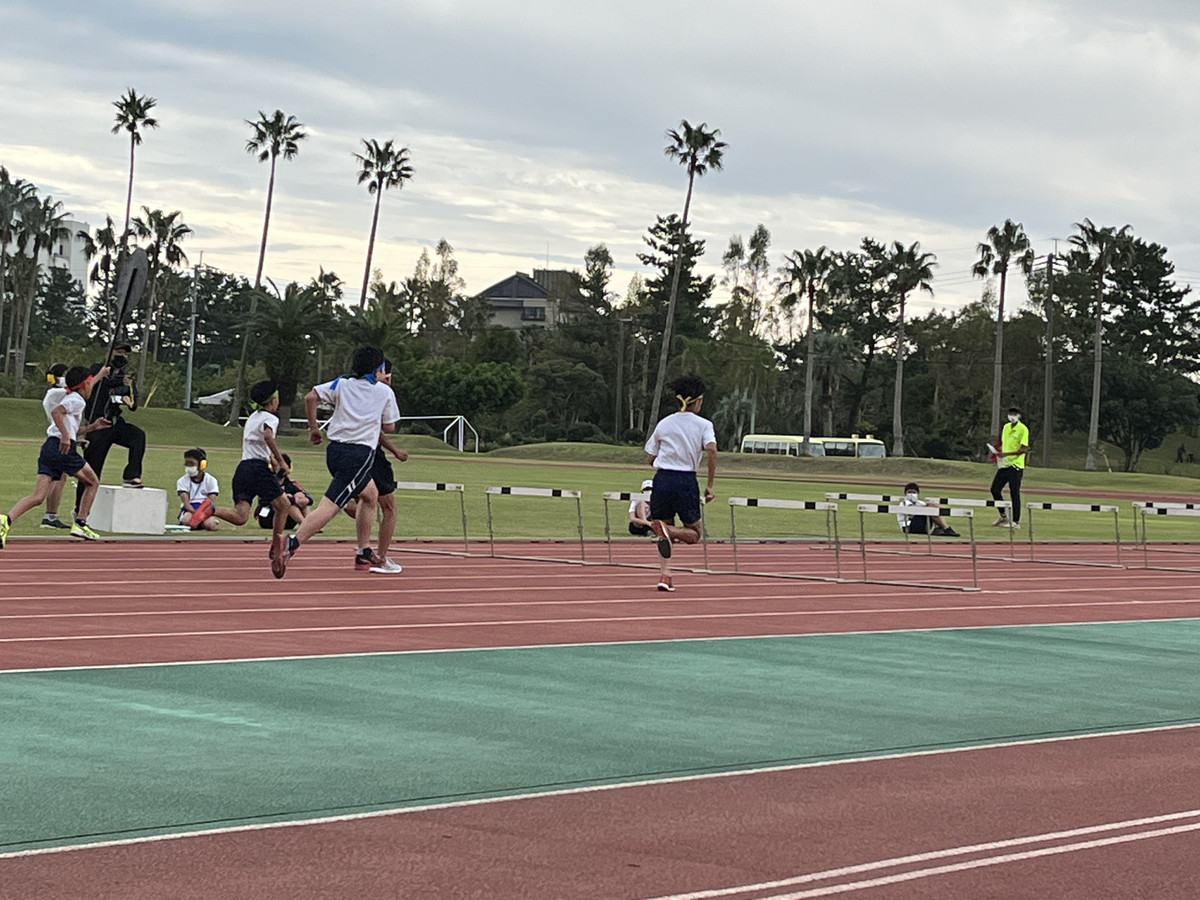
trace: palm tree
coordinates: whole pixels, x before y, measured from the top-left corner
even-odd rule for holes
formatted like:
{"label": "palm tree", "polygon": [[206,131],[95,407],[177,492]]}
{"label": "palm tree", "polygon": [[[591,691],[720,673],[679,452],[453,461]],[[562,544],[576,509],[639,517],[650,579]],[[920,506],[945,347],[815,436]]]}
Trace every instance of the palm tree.
{"label": "palm tree", "polygon": [[287,429],[298,384],[308,373],[313,360],[313,349],[321,344],[321,336],[328,333],[330,322],[325,295],[314,287],[289,283],[281,296],[259,289],[261,304],[251,324],[261,343],[267,376],[277,383],[280,396],[279,418],[282,428]]}
{"label": "palm tree", "polygon": [[893,456],[904,456],[904,440],[902,414],[903,374],[905,355],[905,308],[907,295],[914,290],[922,290],[932,295],[932,268],[937,265],[935,254],[921,252],[919,241],[906,248],[900,241],[894,241],[890,250],[885,250],[882,260],[885,267],[890,288],[898,303],[898,314],[896,336],[896,373],[893,402]]}
{"label": "palm tree", "polygon": [[99,254],[100,258],[91,269],[88,278],[89,283],[100,286],[100,300],[101,310],[95,314],[95,326],[106,339],[111,339],[114,326],[115,312],[112,307],[111,300],[115,271],[116,253],[119,246],[112,217],[106,216],[106,224],[92,235],[82,230],[77,235],[85,243],[85,254],[89,260]]}
{"label": "palm tree", "polygon": [[[30,271],[24,304],[22,303],[20,333],[16,346],[14,390],[17,397],[21,397],[30,325],[40,282],[41,268],[38,261],[41,251],[57,242],[70,239],[70,229],[63,224],[67,216],[60,202],[47,197],[40,201],[27,205],[23,211],[18,240],[22,247],[32,242]],[[18,302],[14,290],[14,305]]]}
{"label": "palm tree", "polygon": [[[139,385],[144,382],[148,357],[156,354],[158,337],[157,306],[160,273],[165,267],[169,269],[185,264],[187,258],[179,243],[193,232],[182,220],[182,213],[178,210],[168,213],[143,207],[144,217],[135,218],[133,224],[138,237],[150,241],[145,248],[148,262],[147,281],[148,288],[143,329],[143,338],[137,377]],[[151,343],[151,328],[155,335]]]}
{"label": "palm tree", "polygon": [[384,191],[393,187],[402,188],[404,183],[413,177],[414,171],[409,164],[410,160],[408,147],[395,148],[392,139],[381,145],[375,140],[363,140],[365,154],[353,154],[360,164],[358,184],[367,183],[369,194],[376,195],[359,306],[361,310],[366,304],[373,252],[381,200]]}
{"label": "palm tree", "polygon": [[1119,229],[1112,227],[1098,227],[1087,218],[1080,223],[1074,223],[1080,233],[1069,238],[1071,245],[1089,262],[1090,274],[1095,278],[1095,314],[1093,379],[1087,453],[1085,469],[1092,472],[1096,467],[1102,362],[1102,324],[1104,289],[1104,279],[1112,270],[1131,260],[1133,252],[1133,241],[1130,225],[1126,224]]}
{"label": "palm tree", "polygon": [[828,289],[828,280],[834,267],[834,259],[827,247],[822,246],[815,251],[807,250],[794,252],[785,258],[784,276],[794,291],[793,297],[801,296],[807,299],[807,323],[805,379],[804,423],[802,453],[807,454],[812,431],[815,346],[815,308],[818,295],[824,298]]}
{"label": "palm tree", "polygon": [[[301,129],[305,126],[295,118],[277,109],[270,117],[260,110],[258,121],[245,120],[254,132],[245,147],[246,152],[257,156],[259,162],[270,161],[270,170],[262,236],[254,284],[255,292],[251,294],[250,318],[255,318],[265,259],[275,180],[277,160],[281,154],[285,160],[292,160],[299,152],[298,143],[308,137]],[[246,328],[243,335],[243,340],[231,409],[237,412],[245,387],[245,371],[248,360],[250,329]]]}
{"label": "palm tree", "polygon": [[[21,179],[11,180],[7,169],[0,166],[0,337],[5,334],[3,323],[7,291],[7,257],[8,245],[15,240],[23,212],[28,206],[36,201],[36,191],[33,185]],[[13,332],[17,307],[17,293],[14,287],[12,305],[10,309],[10,323],[8,331],[8,346],[11,350]],[[2,366],[6,373],[8,368],[7,352]]]}
{"label": "palm tree", "polygon": [[977,245],[979,259],[972,268],[972,274],[976,277],[985,278],[989,275],[999,275],[1000,279],[995,337],[995,350],[993,368],[993,387],[992,408],[989,435],[999,434],[1000,423],[1003,335],[1007,272],[1011,262],[1015,259],[1027,277],[1031,273],[1034,257],[1030,242],[1021,225],[1007,218],[1002,226],[991,226],[986,235],[986,241]]}
{"label": "palm tree", "polygon": [[118,134],[123,130],[130,134],[130,159],[125,219],[120,244],[120,259],[126,254],[130,230],[131,204],[134,175],[135,147],[142,143],[142,129],[158,127],[158,121],[149,114],[156,105],[156,98],[138,95],[131,86],[125,95],[112,103],[117,111],[111,133]]}
{"label": "palm tree", "polygon": [[695,127],[683,119],[678,130],[672,129],[667,132],[669,143],[664,149],[665,156],[687,167],[688,185],[679,233],[681,238],[677,251],[664,327],[661,352],[652,403],[650,422],[651,428],[658,421],[661,401],[665,385],[667,368],[670,352],[685,236],[687,232],[688,219],[695,178],[704,175],[711,169],[717,171],[723,169],[723,154],[728,144],[719,140],[720,129],[708,130],[707,122]]}

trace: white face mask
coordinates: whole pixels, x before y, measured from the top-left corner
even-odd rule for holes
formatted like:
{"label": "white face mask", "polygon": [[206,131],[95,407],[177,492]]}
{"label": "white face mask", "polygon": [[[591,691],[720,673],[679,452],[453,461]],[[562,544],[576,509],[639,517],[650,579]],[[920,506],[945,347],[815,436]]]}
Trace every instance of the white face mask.
{"label": "white face mask", "polygon": [[188,476],[193,477],[197,476],[199,473],[199,468],[195,466],[186,466],[185,471]]}
{"label": "white face mask", "polygon": [[1011,414],[1007,417],[1010,424],[1016,424],[1020,417],[1014,414]]}
{"label": "white face mask", "polygon": [[908,492],[905,496],[908,501],[912,502],[916,502],[919,498],[918,493],[914,492]]}

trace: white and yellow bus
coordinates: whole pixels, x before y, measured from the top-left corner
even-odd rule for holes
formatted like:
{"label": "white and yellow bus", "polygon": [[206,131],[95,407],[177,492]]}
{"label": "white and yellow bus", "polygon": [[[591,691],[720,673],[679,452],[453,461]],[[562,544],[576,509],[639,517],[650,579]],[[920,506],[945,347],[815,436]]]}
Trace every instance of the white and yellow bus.
{"label": "white and yellow bus", "polygon": [[[870,435],[863,437],[853,435],[847,438],[814,436],[810,438],[808,455],[814,457],[867,458],[885,458],[887,454],[884,443]],[[795,456],[802,456],[803,436],[792,435],[750,434],[742,439],[740,452],[747,453]]]}

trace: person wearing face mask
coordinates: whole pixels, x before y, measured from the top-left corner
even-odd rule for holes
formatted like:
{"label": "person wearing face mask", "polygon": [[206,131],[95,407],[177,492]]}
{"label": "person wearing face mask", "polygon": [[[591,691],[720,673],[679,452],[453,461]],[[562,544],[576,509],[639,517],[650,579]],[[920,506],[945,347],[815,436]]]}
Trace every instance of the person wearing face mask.
{"label": "person wearing face mask", "polygon": [[219,490],[217,479],[207,471],[207,453],[201,448],[194,448],[184,451],[185,474],[178,479],[176,487],[181,504],[178,520],[179,524],[189,526],[194,530],[215,530],[218,526],[218,520],[212,515]]}
{"label": "person wearing face mask", "polygon": [[115,346],[110,367],[95,367],[96,385],[86,413],[88,422],[103,418],[112,423],[110,428],[98,432],[89,441],[83,456],[96,474],[100,478],[110,448],[115,444],[128,449],[128,460],[123,472],[123,486],[134,488],[142,488],[142,469],[146,446],[146,435],[142,429],[126,420],[123,413],[136,410],[138,405],[137,389],[132,376],[127,371],[128,355],[132,347],[127,342]]}
{"label": "person wearing face mask", "polygon": [[1000,437],[1000,446],[995,448],[995,455],[998,468],[992,482],[990,491],[993,499],[998,501],[1002,499],[1002,489],[1008,485],[1012,510],[1011,520],[1002,508],[993,526],[1018,529],[1021,516],[1020,491],[1029,443],[1029,432],[1027,427],[1020,419],[1020,409],[1010,406],[1007,417],[1008,421],[1003,427]]}
{"label": "person wearing face mask", "polygon": [[[897,514],[897,519],[902,531],[908,534],[923,534],[930,533],[934,536],[958,537],[960,536],[946,521],[942,516],[912,515]],[[919,486],[914,482],[910,482],[904,486],[904,496],[899,505],[904,506],[913,506],[938,507],[937,501],[925,501],[920,498]],[[934,524],[932,532],[928,532],[930,518]]]}

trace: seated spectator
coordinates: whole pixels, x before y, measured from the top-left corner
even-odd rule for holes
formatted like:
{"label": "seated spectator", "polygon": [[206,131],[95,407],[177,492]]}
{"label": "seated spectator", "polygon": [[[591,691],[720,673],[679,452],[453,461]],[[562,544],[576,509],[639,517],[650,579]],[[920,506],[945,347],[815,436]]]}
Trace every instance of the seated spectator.
{"label": "seated spectator", "polygon": [[176,486],[181,505],[178,517],[179,524],[191,527],[194,530],[215,530],[218,526],[218,520],[213,515],[215,500],[219,493],[219,487],[216,478],[207,471],[207,461],[206,452],[199,447],[184,451],[185,474],[178,479]]}
{"label": "seated spectator", "polygon": [[[960,537],[960,535],[950,526],[946,522],[942,516],[913,515],[898,514],[897,519],[902,531],[908,534],[925,534],[930,533],[934,536]],[[919,486],[913,481],[904,486],[905,494],[899,505],[904,506],[921,506],[937,508],[939,504],[935,501],[926,501],[921,499],[919,495]],[[928,531],[930,518],[934,524],[932,532]]]}
{"label": "seated spectator", "polygon": [[650,493],[653,487],[653,479],[645,479],[641,486],[642,494],[631,501],[629,508],[629,533],[636,536],[654,536],[649,517],[649,509]]}

